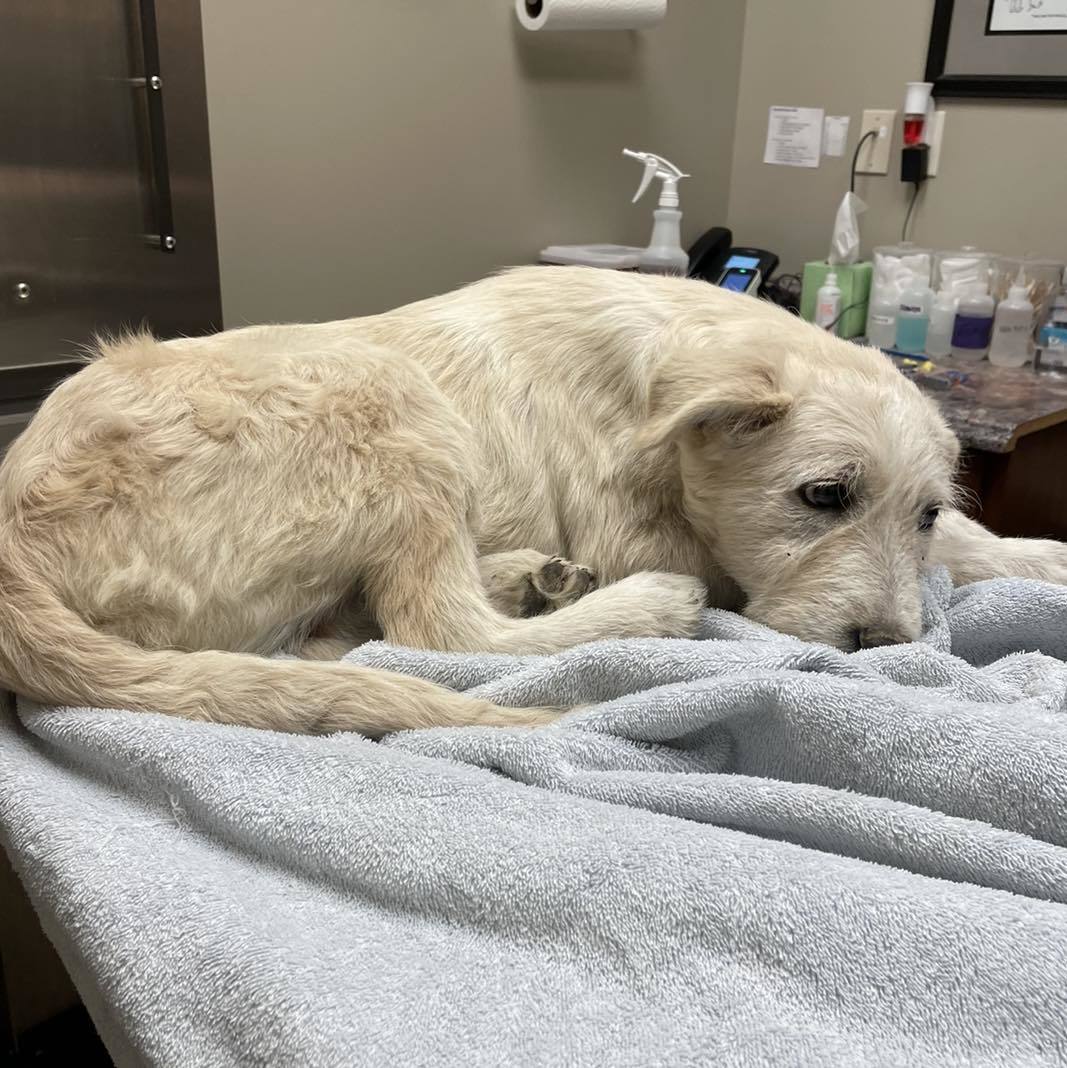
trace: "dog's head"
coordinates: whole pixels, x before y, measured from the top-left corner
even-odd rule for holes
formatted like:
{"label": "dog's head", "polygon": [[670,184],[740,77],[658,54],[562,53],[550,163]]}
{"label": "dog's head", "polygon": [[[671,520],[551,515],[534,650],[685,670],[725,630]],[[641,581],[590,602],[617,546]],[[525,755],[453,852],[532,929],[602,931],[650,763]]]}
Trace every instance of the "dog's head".
{"label": "dog's head", "polygon": [[766,314],[715,326],[714,331],[678,330],[653,379],[640,445],[677,449],[686,515],[719,564],[745,593],[745,614],[780,631],[847,649],[911,640],[918,636],[921,619],[920,577],[940,510],[951,505],[959,445],[932,403],[879,352],[844,342],[769,307]]}

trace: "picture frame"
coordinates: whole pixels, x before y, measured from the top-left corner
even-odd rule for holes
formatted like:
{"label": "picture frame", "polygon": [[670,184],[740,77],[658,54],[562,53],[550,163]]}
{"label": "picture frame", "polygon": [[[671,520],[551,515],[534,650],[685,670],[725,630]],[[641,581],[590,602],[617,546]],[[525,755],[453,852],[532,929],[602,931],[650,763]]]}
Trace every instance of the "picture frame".
{"label": "picture frame", "polygon": [[935,97],[1009,99],[1067,100],[1067,0],[935,0],[924,80],[933,83]]}

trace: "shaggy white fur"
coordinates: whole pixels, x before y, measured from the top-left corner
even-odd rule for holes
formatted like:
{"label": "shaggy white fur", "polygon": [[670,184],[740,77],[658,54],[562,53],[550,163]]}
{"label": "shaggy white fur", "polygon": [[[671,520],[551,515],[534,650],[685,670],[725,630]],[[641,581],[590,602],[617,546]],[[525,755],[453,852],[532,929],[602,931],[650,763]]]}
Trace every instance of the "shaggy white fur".
{"label": "shaggy white fur", "polygon": [[140,336],[101,346],[100,357],[54,392],[0,467],[0,682],[40,701],[132,707],[288,730],[356,729],[371,734],[428,724],[545,722],[557,709],[507,710],[404,677],[336,664],[270,661],[244,654],[291,649],[322,657],[378,631],[392,642],[437,649],[547,652],[607,636],[692,635],[705,596],[779,629],[846,647],[907,640],[919,633],[919,573],[927,560],[946,562],[958,581],[1013,574],[1067,581],[1067,548],[1055,542],[999,540],[952,509],[957,444],[933,405],[879,353],[843,342],[769,305],[696,282],[573,268],[527,268],[383,315],[320,325],[263,326],[162,343]]}

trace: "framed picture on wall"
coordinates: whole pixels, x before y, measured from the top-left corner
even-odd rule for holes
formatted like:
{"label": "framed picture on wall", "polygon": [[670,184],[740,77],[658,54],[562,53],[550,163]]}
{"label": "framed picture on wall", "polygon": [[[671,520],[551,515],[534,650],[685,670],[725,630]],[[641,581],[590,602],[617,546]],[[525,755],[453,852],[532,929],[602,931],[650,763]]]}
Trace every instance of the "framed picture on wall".
{"label": "framed picture on wall", "polygon": [[924,79],[934,84],[934,93],[941,97],[1067,99],[1067,0],[936,0]]}

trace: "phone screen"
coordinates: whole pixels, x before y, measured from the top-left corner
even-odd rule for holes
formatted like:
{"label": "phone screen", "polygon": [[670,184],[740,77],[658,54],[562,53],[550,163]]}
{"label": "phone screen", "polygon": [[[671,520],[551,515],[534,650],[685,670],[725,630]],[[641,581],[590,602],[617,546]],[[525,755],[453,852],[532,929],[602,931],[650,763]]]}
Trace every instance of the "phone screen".
{"label": "phone screen", "polygon": [[746,292],[752,284],[757,272],[749,267],[728,267],[719,284],[723,288],[736,292]]}
{"label": "phone screen", "polygon": [[755,257],[746,256],[735,254],[730,256],[725,266],[724,270],[730,270],[737,268],[756,269],[759,265],[759,259]]}

